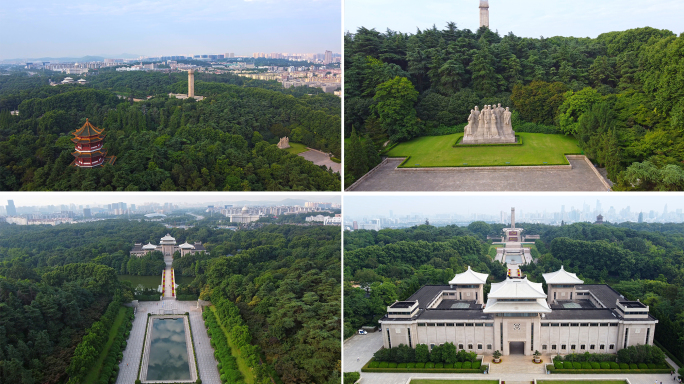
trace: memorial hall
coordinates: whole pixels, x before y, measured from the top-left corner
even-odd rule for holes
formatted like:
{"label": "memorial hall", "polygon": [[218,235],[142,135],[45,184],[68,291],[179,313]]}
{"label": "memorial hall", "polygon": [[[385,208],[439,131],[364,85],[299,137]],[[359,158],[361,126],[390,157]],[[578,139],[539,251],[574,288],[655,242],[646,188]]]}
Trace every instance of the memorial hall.
{"label": "memorial hall", "polygon": [[176,239],[167,233],[167,235],[161,238],[159,245],[149,243],[144,245],[141,243],[136,243],[130,253],[132,255],[139,257],[146,256],[149,252],[158,251],[162,252],[166,256],[172,256],[176,251],[180,251],[180,256],[182,257],[188,254],[192,254],[200,252],[207,252],[201,242],[194,242],[194,244],[190,244],[187,242],[177,246]]}
{"label": "memorial hall", "polygon": [[531,355],[537,350],[544,354],[595,353],[616,353],[620,349],[639,344],[653,345],[653,336],[658,320],[649,314],[649,307],[639,301],[629,301],[606,284],[585,284],[573,273],[568,272],[561,266],[560,270],[543,275],[549,292],[544,291],[541,283],[532,282],[525,277],[509,277],[502,282],[492,283],[485,303],[484,288],[489,274],[474,272],[470,267],[464,272],[455,275],[448,285],[425,285],[405,301],[398,301],[388,307],[386,315],[379,321],[382,330],[384,347],[389,348],[404,344],[414,348],[418,344],[425,344],[431,347],[449,342],[464,350],[481,354],[491,354],[498,349],[503,355],[518,354]]}

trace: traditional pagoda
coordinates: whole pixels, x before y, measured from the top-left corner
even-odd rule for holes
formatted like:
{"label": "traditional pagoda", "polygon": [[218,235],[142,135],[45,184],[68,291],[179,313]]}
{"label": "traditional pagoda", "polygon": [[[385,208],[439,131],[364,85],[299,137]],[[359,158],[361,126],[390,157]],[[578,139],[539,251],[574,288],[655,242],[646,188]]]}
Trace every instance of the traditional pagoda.
{"label": "traditional pagoda", "polygon": [[99,129],[92,125],[86,118],[86,123],[78,130],[71,133],[75,136],[70,140],[75,143],[75,150],[72,154],[75,158],[72,164],[79,167],[90,168],[101,166],[106,163],[113,164],[116,158],[115,156],[106,157],[107,151],[102,149],[105,136],[103,133],[104,129]]}

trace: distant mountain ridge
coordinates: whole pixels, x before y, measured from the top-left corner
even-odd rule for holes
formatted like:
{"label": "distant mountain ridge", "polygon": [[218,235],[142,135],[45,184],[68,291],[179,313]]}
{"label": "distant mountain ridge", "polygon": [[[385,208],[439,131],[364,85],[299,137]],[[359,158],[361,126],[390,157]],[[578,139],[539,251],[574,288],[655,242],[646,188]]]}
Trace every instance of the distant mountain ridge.
{"label": "distant mountain ridge", "polygon": [[98,61],[102,61],[106,58],[133,59],[140,57],[140,55],[129,54],[124,52],[123,54],[113,55],[88,55],[80,57],[56,57],[22,58],[8,59],[0,60],[0,63],[7,63],[40,62],[79,62]]}

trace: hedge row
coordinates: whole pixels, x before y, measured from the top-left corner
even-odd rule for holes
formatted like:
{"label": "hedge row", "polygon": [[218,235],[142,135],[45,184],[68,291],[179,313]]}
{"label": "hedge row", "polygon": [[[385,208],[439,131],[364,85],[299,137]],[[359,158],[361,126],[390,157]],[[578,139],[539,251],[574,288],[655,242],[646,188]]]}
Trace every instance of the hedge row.
{"label": "hedge row", "polygon": [[125,308],[126,314],[124,321],[117,331],[117,333],[102,366],[98,380],[98,384],[106,384],[116,382],[119,370],[118,363],[123,359],[123,351],[125,350],[132,325],[133,320],[135,316],[133,307]]}
{"label": "hedge row", "polygon": [[70,365],[67,369],[67,373],[70,378],[67,384],[74,384],[81,383],[83,379],[100,355],[109,337],[109,332],[122,304],[122,298],[120,294],[117,294],[109,305],[107,309],[98,321],[94,322],[91,327],[87,330],[81,341],[77,346],[74,352]]}
{"label": "hedge row", "polygon": [[642,362],[638,364],[634,363],[629,364],[625,363],[607,362],[568,362],[554,361],[554,368],[559,370],[572,369],[594,370],[597,369],[609,369],[613,370],[618,369],[625,370],[636,369],[640,369],[644,370],[649,369],[668,369],[667,365],[663,364],[659,365],[652,363],[647,364]]}
{"label": "hedge row", "polygon": [[244,378],[238,368],[237,361],[233,355],[224,333],[219,324],[212,310],[205,310],[203,316],[208,334],[210,338],[210,343],[214,350],[214,354],[219,363],[218,366],[222,383],[244,383]]}
{"label": "hedge row", "polygon": [[464,362],[459,362],[451,364],[427,362],[428,363],[405,363],[383,362],[372,361],[368,363],[368,368],[420,368],[418,369],[427,368],[435,368],[442,369],[440,368],[455,369],[480,369],[481,365],[481,361],[477,361],[472,363],[468,361]]}
{"label": "hedge row", "polygon": [[360,370],[363,372],[382,372],[389,373],[404,372],[427,373],[481,373],[488,369],[488,365],[482,365],[480,360],[473,363],[467,361],[462,363],[458,362],[453,364],[437,363],[427,362],[429,363],[404,363],[382,362],[378,362],[372,359]]}
{"label": "hedge row", "polygon": [[[631,364],[604,363],[600,363],[600,369],[591,368],[591,363],[571,363],[573,368],[566,368],[558,369],[555,365],[549,364],[546,366],[548,371],[552,373],[565,374],[614,374],[618,373],[631,374],[637,374],[642,373],[646,374],[671,373],[672,368],[664,367],[649,368],[647,364],[645,368],[640,368],[638,364],[635,368],[630,368]],[[608,364],[612,367],[619,366],[616,368],[612,368],[606,369],[604,364]],[[586,364],[590,364],[590,368],[583,368]],[[579,364],[581,368],[575,368],[575,364]],[[627,368],[623,367],[627,364]]]}

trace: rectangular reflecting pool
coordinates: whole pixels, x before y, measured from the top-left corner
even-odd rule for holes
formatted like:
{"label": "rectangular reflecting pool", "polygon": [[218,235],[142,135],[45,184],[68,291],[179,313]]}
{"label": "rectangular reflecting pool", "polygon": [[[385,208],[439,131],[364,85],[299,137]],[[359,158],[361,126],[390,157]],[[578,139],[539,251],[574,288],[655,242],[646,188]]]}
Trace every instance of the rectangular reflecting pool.
{"label": "rectangular reflecting pool", "polygon": [[195,367],[192,350],[188,345],[190,338],[186,336],[186,323],[187,319],[183,316],[167,316],[163,317],[151,317],[148,329],[147,351],[145,360],[146,374],[141,375],[145,382],[161,381],[166,382],[192,381],[195,377]]}

